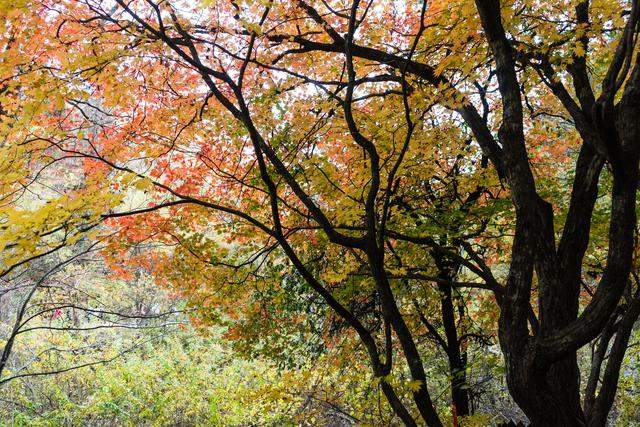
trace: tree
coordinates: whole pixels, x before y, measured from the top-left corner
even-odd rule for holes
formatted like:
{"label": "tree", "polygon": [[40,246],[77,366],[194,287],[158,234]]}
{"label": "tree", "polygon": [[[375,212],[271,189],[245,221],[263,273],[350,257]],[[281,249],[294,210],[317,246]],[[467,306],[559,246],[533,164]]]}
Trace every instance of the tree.
{"label": "tree", "polygon": [[[465,296],[485,290],[492,292],[500,312],[498,331],[510,393],[534,425],[603,425],[618,384],[614,373],[595,394],[602,359],[595,358],[585,403],[581,403],[576,351],[600,336],[604,352],[617,329],[608,370],[617,373],[637,314],[635,292],[628,292],[625,307],[619,308],[629,283],[635,244],[640,99],[639,20],[638,1],[595,3],[569,0],[546,12],[530,1],[393,2],[207,2],[195,6],[147,1],[106,3],[88,0],[29,4],[43,26],[40,34],[46,55],[28,54],[35,70],[46,70],[43,86],[63,102],[47,113],[48,120],[33,124],[16,146],[33,146],[55,159],[81,158],[88,180],[81,191],[114,196],[120,206],[111,201],[92,208],[90,220],[102,219],[118,233],[111,241],[111,260],[115,266],[131,244],[152,240],[172,248],[135,258],[204,308],[223,305],[228,316],[267,314],[250,297],[270,290],[287,293],[282,277],[305,280],[299,293],[318,295],[326,308],[357,335],[368,355],[370,369],[396,415],[407,425],[442,425],[417,338],[425,329],[446,351],[452,373],[465,372],[465,349],[471,337],[487,338],[466,327]],[[598,195],[610,197],[607,259],[592,297],[580,294]],[[552,138],[562,172],[573,176],[568,201],[552,182],[535,174],[544,169],[532,154]],[[435,300],[421,285],[436,282],[444,337],[421,312]],[[463,376],[452,375],[451,388],[455,411],[469,412]],[[514,217],[513,238],[505,244],[494,236],[510,229],[504,220]],[[497,259],[509,263],[506,275],[492,268]],[[402,377],[406,366],[409,390],[391,379]],[[509,191],[510,203],[505,204],[503,186]]]}

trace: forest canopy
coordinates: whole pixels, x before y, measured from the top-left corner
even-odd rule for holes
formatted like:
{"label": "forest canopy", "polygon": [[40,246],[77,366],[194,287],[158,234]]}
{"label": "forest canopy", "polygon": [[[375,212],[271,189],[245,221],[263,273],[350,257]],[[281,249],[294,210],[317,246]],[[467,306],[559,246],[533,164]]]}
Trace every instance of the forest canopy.
{"label": "forest canopy", "polygon": [[640,8],[639,0],[318,0],[0,0],[0,420],[12,425],[466,425],[598,426],[640,423],[637,320],[640,313],[637,228],[640,140]]}

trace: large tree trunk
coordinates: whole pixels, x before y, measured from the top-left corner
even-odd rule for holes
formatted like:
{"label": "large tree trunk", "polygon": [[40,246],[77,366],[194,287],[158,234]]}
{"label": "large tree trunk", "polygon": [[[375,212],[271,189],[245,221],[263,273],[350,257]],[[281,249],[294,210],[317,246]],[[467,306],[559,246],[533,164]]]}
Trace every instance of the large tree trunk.
{"label": "large tree trunk", "polygon": [[[500,340],[504,351],[508,384],[512,395],[534,426],[578,426],[586,424],[579,400],[579,373],[575,359],[575,351],[599,335],[616,309],[628,280],[632,263],[636,217],[636,193],[638,182],[638,157],[640,140],[640,59],[637,58],[619,103],[614,105],[616,94],[625,81],[633,55],[633,42],[638,20],[638,4],[634,2],[630,18],[602,87],[602,94],[588,115],[596,126],[593,130],[589,128],[583,112],[567,98],[566,90],[561,85],[551,83],[552,88],[578,119],[576,125],[581,134],[594,131],[600,136],[598,148],[609,164],[613,175],[608,253],[606,267],[595,295],[580,317],[576,317],[578,298],[577,288],[592,211],[587,208],[576,217],[583,222],[567,220],[568,233],[563,234],[559,252],[556,247],[552,208],[538,196],[526,153],[521,93],[514,58],[514,50],[503,26],[500,0],[475,0],[484,32],[493,55],[503,108],[502,121],[498,135],[505,152],[506,173],[516,214],[516,223],[511,263],[499,325]],[[529,332],[525,315],[529,309],[534,268],[537,276],[539,319],[539,331],[533,335]],[[597,182],[583,182],[573,189],[571,205],[575,212],[581,200],[574,197],[582,190],[587,194]],[[547,65],[544,72],[553,74],[553,66]],[[575,253],[573,261],[567,251]]]}

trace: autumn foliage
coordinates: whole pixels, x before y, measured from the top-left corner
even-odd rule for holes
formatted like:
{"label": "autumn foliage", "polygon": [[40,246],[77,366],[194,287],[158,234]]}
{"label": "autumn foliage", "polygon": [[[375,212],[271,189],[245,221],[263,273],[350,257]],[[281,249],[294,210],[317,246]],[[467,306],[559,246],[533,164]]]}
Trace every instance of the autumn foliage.
{"label": "autumn foliage", "polygon": [[[225,0],[179,1],[22,0],[1,2],[0,112],[1,272],[7,280],[41,258],[82,241],[100,242],[102,255],[114,277],[130,281],[139,270],[152,274],[156,283],[189,303],[197,328],[222,325],[237,351],[295,362],[300,354],[314,354],[345,368],[356,359],[370,378],[361,380],[382,394],[396,423],[436,426],[474,419],[474,390],[471,368],[475,356],[500,347],[509,394],[533,425],[603,425],[612,406],[625,353],[640,307],[635,265],[636,195],[640,149],[640,64],[638,42],[640,7],[637,1],[333,1]],[[586,368],[579,366],[579,351],[590,344],[596,347]],[[446,372],[432,372],[428,360],[441,359]],[[65,183],[54,192],[51,182]]]}

